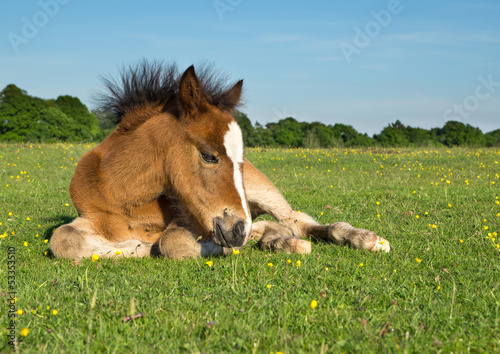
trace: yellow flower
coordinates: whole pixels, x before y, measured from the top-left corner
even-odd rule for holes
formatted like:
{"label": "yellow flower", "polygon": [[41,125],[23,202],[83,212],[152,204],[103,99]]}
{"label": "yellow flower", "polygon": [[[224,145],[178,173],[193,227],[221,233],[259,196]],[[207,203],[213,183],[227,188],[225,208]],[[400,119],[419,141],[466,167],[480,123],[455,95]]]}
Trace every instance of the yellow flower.
{"label": "yellow flower", "polygon": [[376,204],[377,206],[380,205],[380,202],[377,201]]}
{"label": "yellow flower", "polygon": [[22,244],[26,247],[28,246],[28,243],[26,241]]}
{"label": "yellow flower", "polygon": [[266,286],[268,289],[272,287],[270,286],[272,285],[268,284]]}
{"label": "yellow flower", "polygon": [[414,216],[418,219],[419,217],[419,215]]}
{"label": "yellow flower", "polygon": [[26,220],[29,221],[30,221],[30,217],[27,217]]}
{"label": "yellow flower", "polygon": [[69,204],[67,203],[64,204],[66,205],[64,206],[69,207]]}
{"label": "yellow flower", "polygon": [[240,251],[236,249],[233,248],[232,250],[234,255],[236,255],[240,254]]}
{"label": "yellow flower", "polygon": [[437,290],[441,290],[441,287],[439,286],[437,286]]}
{"label": "yellow flower", "polygon": [[460,243],[463,243],[465,241],[462,239],[460,239]]}
{"label": "yellow flower", "polygon": [[15,312],[19,315],[23,315],[23,313],[24,313],[22,309],[19,309]]}
{"label": "yellow flower", "polygon": [[484,230],[488,230],[488,226],[484,225],[483,228]]}
{"label": "yellow flower", "polygon": [[451,208],[452,206],[453,205],[449,203],[448,206],[449,207]]}
{"label": "yellow flower", "polygon": [[122,254],[123,253],[121,249],[117,249],[116,251],[115,249],[115,254],[118,255]]}
{"label": "yellow flower", "polygon": [[50,240],[46,239],[45,238],[44,243],[48,243],[48,241]]}
{"label": "yellow flower", "polygon": [[297,267],[301,267],[301,262],[299,259],[297,262],[296,260],[296,265]]}
{"label": "yellow flower", "polygon": [[416,262],[419,263],[423,262],[422,261],[422,259],[416,258]]}
{"label": "yellow flower", "polygon": [[365,264],[361,263],[360,262],[359,267],[363,267],[364,265]]}
{"label": "yellow flower", "polygon": [[313,309],[315,309],[316,308],[318,304],[316,300],[312,300],[310,304],[310,308]]}
{"label": "yellow flower", "polygon": [[26,337],[28,335],[29,331],[27,328],[23,328],[20,333],[22,335],[20,336]]}
{"label": "yellow flower", "polygon": [[288,259],[287,262],[290,263],[292,262],[291,259]]}
{"label": "yellow flower", "polygon": [[213,261],[206,261],[208,262],[204,263],[210,267],[214,266],[213,265]]}
{"label": "yellow flower", "polygon": [[378,244],[383,244],[387,241],[384,240],[382,240],[378,242],[380,243]]}
{"label": "yellow flower", "polygon": [[273,267],[273,264],[271,263],[266,264],[270,267]]}
{"label": "yellow flower", "polygon": [[96,254],[93,254],[92,257],[92,262],[96,262],[99,258],[100,257]]}
{"label": "yellow flower", "polygon": [[55,308],[52,312],[52,315],[57,315],[58,313],[58,312]]}

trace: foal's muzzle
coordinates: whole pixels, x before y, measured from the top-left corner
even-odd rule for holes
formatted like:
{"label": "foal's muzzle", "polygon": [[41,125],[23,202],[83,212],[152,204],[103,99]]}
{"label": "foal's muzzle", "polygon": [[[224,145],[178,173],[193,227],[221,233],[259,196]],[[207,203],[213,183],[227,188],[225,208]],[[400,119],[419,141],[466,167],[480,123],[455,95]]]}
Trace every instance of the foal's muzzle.
{"label": "foal's muzzle", "polygon": [[239,247],[243,246],[246,242],[247,238],[245,228],[245,224],[244,220],[240,219],[228,218],[224,218],[216,217],[214,220],[214,241],[216,244],[226,248]]}

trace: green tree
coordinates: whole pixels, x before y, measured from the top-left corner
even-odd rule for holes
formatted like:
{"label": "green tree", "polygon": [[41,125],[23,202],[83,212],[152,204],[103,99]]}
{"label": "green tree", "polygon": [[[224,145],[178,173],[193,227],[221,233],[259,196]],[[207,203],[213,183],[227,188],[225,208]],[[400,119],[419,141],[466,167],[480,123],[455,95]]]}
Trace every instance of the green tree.
{"label": "green tree", "polygon": [[276,123],[271,123],[266,126],[272,131],[275,142],[280,145],[291,147],[301,147],[304,134],[302,130],[301,125],[297,120],[291,117],[289,117],[279,121]]}
{"label": "green tree", "polygon": [[60,110],[75,122],[75,137],[86,140],[91,140],[99,136],[101,130],[99,126],[99,123],[95,115],[89,112],[87,108],[77,97],[73,97],[68,95],[60,96],[55,100],[55,103]]}
{"label": "green tree", "polygon": [[394,123],[390,124],[382,130],[380,134],[375,136],[375,138],[381,145],[386,146],[409,146],[410,141],[407,135],[407,128],[398,120]]}

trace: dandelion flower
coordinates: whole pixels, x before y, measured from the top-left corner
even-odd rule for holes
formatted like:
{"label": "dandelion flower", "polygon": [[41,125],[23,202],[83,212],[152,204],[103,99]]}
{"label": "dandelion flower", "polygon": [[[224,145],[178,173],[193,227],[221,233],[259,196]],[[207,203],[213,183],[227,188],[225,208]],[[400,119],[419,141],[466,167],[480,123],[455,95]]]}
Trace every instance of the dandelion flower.
{"label": "dandelion flower", "polygon": [[31,220],[30,217],[27,217],[26,220],[29,221]]}
{"label": "dandelion flower", "polygon": [[272,285],[268,284],[266,286],[268,289],[272,287],[270,286]]}
{"label": "dandelion flower", "polygon": [[297,262],[296,260],[296,265],[297,267],[301,267],[301,262],[299,259]]}
{"label": "dandelion flower", "polygon": [[234,255],[236,255],[240,254],[240,251],[236,249],[233,248],[232,251]]}
{"label": "dandelion flower", "polygon": [[23,313],[24,313],[22,309],[19,309],[15,312],[19,315],[23,315]]}
{"label": "dandelion flower", "polygon": [[465,241],[462,239],[460,239],[460,243],[463,243]]}
{"label": "dandelion flower", "polygon": [[271,263],[266,264],[270,267],[273,267],[273,264]]}
{"label": "dandelion flower", "polygon": [[92,262],[96,262],[99,258],[100,257],[96,254],[93,254],[92,257]]}
{"label": "dandelion flower", "polygon": [[57,315],[58,313],[58,312],[55,308],[52,312],[52,315]]}
{"label": "dandelion flower", "polygon": [[423,262],[422,261],[422,259],[416,258],[416,262],[419,263]]}
{"label": "dandelion flower", "polygon": [[26,241],[22,244],[26,247],[28,247],[28,243]]}
{"label": "dandelion flower", "polygon": [[287,262],[290,263],[292,262],[291,259],[288,259]]}
{"label": "dandelion flower", "polygon": [[361,263],[360,262],[359,267],[363,267],[364,265],[365,264]]}
{"label": "dandelion flower", "polygon": [[437,286],[437,290],[441,290],[441,287],[439,286]]}
{"label": "dandelion flower", "polygon": [[117,249],[116,251],[115,249],[115,254],[118,255],[122,254],[123,253],[121,249]]}
{"label": "dandelion flower", "polygon": [[312,300],[310,304],[310,308],[313,309],[315,309],[316,308],[318,304],[316,300]]}
{"label": "dandelion flower", "polygon": [[206,261],[208,262],[204,263],[210,267],[214,266],[213,265],[213,261]]}
{"label": "dandelion flower", "polygon": [[20,333],[22,335],[20,336],[26,337],[28,335],[29,331],[29,329],[25,328],[23,328]]}

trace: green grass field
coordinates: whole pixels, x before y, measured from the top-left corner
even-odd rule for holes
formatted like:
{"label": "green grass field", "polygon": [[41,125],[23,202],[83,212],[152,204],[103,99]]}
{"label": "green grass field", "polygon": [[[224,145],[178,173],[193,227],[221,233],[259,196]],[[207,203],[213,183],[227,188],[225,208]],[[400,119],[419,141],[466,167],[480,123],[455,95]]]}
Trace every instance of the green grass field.
{"label": "green grass field", "polygon": [[[249,244],[237,255],[197,260],[174,261],[157,258],[83,260],[80,264],[44,255],[53,229],[75,217],[68,191],[69,183],[79,157],[92,145],[8,145],[0,146],[0,259],[1,325],[3,329],[0,351],[15,351],[7,339],[12,327],[16,335],[18,352],[206,352],[306,353],[339,352],[500,352],[500,175],[500,151],[467,149],[409,150],[246,150],[246,156],[274,182],[294,208],[309,214],[323,223],[346,221],[355,226],[373,230],[389,240],[393,248],[391,253],[383,255],[314,241],[312,255],[289,255],[262,251],[254,244]],[[11,304],[10,291],[15,291],[16,302]],[[15,282],[14,290],[8,287],[13,278]],[[137,318],[129,320],[125,317],[135,314]]]}

